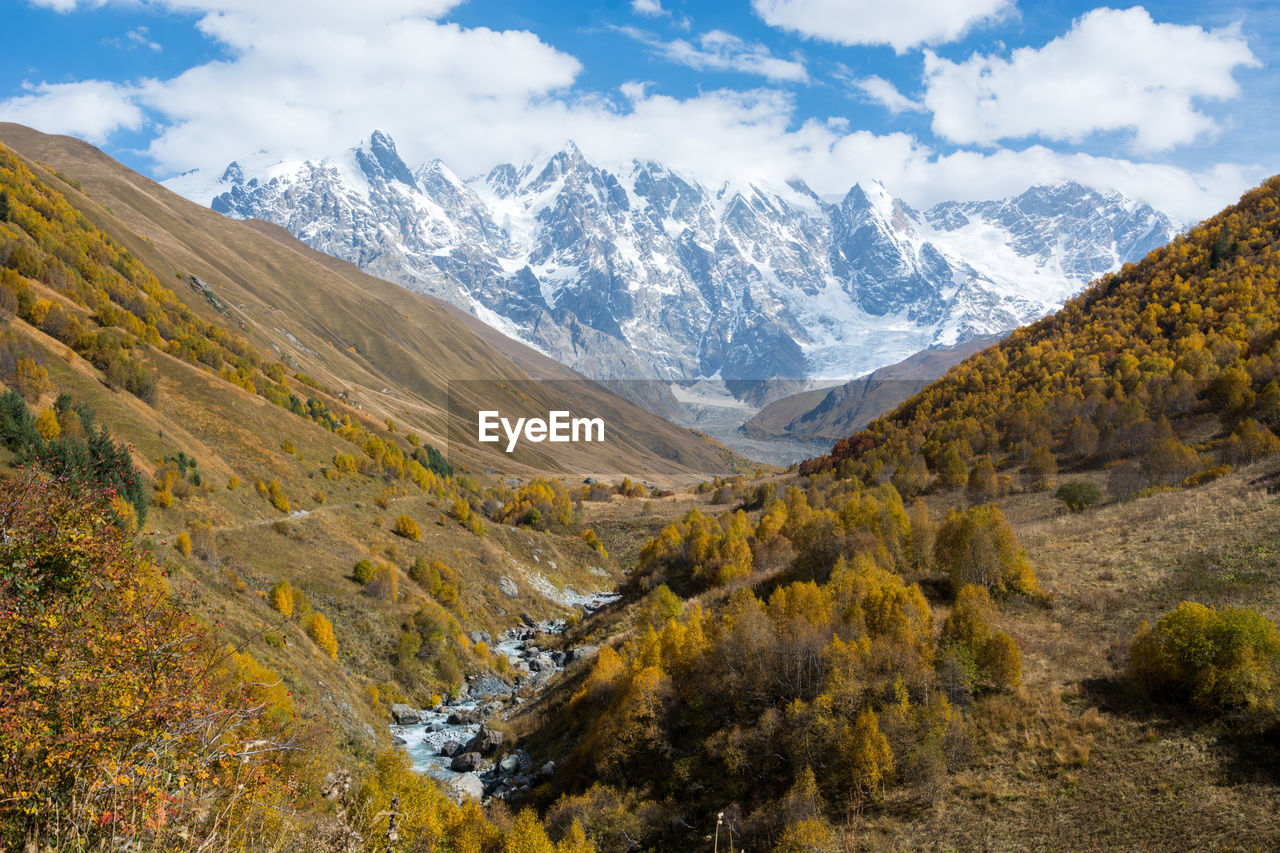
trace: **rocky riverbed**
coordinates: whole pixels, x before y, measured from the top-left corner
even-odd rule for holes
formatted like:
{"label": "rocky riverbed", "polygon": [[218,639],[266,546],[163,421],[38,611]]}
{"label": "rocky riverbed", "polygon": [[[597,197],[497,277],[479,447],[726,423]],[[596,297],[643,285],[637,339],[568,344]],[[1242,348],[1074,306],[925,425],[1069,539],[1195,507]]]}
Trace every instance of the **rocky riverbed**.
{"label": "rocky riverbed", "polygon": [[[436,708],[417,709],[401,704],[393,705],[391,732],[409,753],[416,769],[445,781],[456,798],[471,797],[479,799],[491,796],[517,798],[555,769],[549,764],[535,769],[529,756],[521,750],[502,752],[504,733],[487,728],[483,721],[505,717],[543,690],[553,675],[570,665],[595,656],[596,647],[584,646],[562,651],[546,651],[546,639],[565,630],[568,624],[562,620],[535,622],[524,617],[521,624],[506,630],[495,643],[487,632],[473,632],[472,642],[487,642],[495,653],[505,654],[515,675],[512,684],[492,676],[470,676],[459,694]],[[576,602],[587,616],[619,597],[614,593],[595,593]]]}

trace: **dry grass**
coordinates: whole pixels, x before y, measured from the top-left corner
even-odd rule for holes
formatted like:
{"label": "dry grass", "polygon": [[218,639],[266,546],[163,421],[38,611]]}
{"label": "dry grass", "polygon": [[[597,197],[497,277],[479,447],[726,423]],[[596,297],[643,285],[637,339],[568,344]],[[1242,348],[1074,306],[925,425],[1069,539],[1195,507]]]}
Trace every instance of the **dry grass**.
{"label": "dry grass", "polygon": [[1256,470],[1239,472],[1197,489],[1162,493],[1073,515],[1064,514],[1044,495],[1019,495],[1001,501],[1034,561],[1041,583],[1052,596],[1050,609],[1009,606],[1002,617],[1023,648],[1025,688],[1017,695],[982,699],[973,714],[974,761],[930,804],[894,802],[858,829],[860,847],[881,850],[1270,850],[1280,848],[1280,752],[1274,742],[1233,732],[1230,723],[1213,723],[1132,695],[1122,679],[1128,641],[1142,619],[1153,620],[1188,597],[1213,605],[1246,605],[1280,619],[1280,498],[1249,487]]}

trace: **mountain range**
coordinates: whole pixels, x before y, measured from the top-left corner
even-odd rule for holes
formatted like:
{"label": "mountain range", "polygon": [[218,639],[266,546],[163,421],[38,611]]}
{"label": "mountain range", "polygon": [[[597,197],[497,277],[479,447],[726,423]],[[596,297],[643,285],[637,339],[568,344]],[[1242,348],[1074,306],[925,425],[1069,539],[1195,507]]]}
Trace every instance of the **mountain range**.
{"label": "mountain range", "polygon": [[218,175],[194,170],[167,181],[170,188],[231,217],[260,219],[283,226],[308,245],[416,291],[438,296],[553,358],[596,379],[724,380],[735,396],[760,404],[803,387],[788,381],[764,388],[762,381],[849,379],[927,349],[1003,332],[1051,312],[1091,280],[1166,243],[1178,229],[1167,215],[1115,192],[1102,192],[1073,183],[1033,187],[1016,197],[993,201],[940,203],[921,212],[892,196],[880,183],[857,183],[839,201],[826,200],[797,179],[779,187],[746,181],[709,188],[654,161],[598,166],[571,142],[551,156],[520,166],[502,163],[483,176],[463,179],[439,159],[410,169],[385,133],[375,132],[358,147],[320,160],[275,160],[263,154],[233,162]]}

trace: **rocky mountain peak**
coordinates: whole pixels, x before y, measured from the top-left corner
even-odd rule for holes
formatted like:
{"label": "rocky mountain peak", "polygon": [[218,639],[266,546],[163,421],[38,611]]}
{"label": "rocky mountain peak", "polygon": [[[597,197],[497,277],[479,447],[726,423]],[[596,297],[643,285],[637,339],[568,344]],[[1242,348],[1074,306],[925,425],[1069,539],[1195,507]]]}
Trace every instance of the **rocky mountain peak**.
{"label": "rocky mountain peak", "polygon": [[417,185],[411,172],[400,156],[391,137],[380,130],[375,130],[366,142],[354,149],[356,161],[366,177],[373,181],[387,181],[394,180],[417,190]]}
{"label": "rocky mountain peak", "polygon": [[616,172],[593,163],[572,141],[547,158],[526,165],[498,164],[483,178],[464,181],[438,160],[411,173],[388,136],[375,131],[346,163],[228,166],[216,187],[199,186],[220,212],[279,223],[313,246],[416,290],[433,293],[597,379],[732,377],[747,394],[750,381],[853,377],[931,346],[1004,331],[1044,315],[1101,273],[1141,256],[1173,235],[1170,220],[1147,206],[1076,184],[1034,187],[1013,198],[976,202],[947,202],[918,213],[874,180],[858,183],[836,205],[825,202],[800,180],[772,186],[741,180],[711,190],[660,163],[636,160]]}

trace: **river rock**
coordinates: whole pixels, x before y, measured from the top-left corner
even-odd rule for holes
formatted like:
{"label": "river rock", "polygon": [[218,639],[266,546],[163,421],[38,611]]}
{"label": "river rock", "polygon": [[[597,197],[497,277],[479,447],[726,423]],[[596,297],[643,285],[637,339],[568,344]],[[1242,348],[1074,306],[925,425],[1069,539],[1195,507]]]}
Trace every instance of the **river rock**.
{"label": "river rock", "polygon": [[481,725],[479,732],[468,741],[464,749],[468,753],[475,752],[484,755],[492,754],[503,742],[503,732],[491,729],[486,725]]}
{"label": "river rock", "polygon": [[406,704],[400,703],[394,703],[391,708],[391,715],[395,723],[401,725],[417,725],[421,720],[421,715],[419,711]]}
{"label": "river rock", "polygon": [[476,773],[470,772],[449,780],[449,791],[454,800],[460,803],[467,798],[481,800],[484,794],[484,786],[482,781]]}
{"label": "river rock", "polygon": [[483,719],[483,715],[478,708],[463,708],[451,711],[447,719],[448,724],[453,725],[471,725],[479,722]]}
{"label": "river rock", "polygon": [[536,672],[541,672],[555,669],[555,664],[549,656],[540,653],[533,656],[528,659],[528,665],[531,671]]}
{"label": "river rock", "polygon": [[520,766],[520,759],[517,754],[513,753],[502,758],[498,765],[505,773],[512,773]]}
{"label": "river rock", "polygon": [[562,667],[565,665],[567,656],[565,652],[559,651],[555,651],[550,656],[554,664],[558,667]]}
{"label": "river rock", "polygon": [[456,772],[469,772],[479,770],[483,765],[483,756],[477,752],[462,752],[452,758],[450,769]]}
{"label": "river rock", "polygon": [[512,598],[516,598],[520,595],[518,587],[513,580],[506,576],[502,576],[499,580],[499,588],[502,593]]}
{"label": "river rock", "polygon": [[510,687],[505,682],[494,676],[486,674],[474,678],[471,684],[472,694],[481,697],[501,697],[510,693]]}
{"label": "river rock", "polygon": [[440,755],[451,758],[455,757],[463,752],[463,745],[457,741],[450,740],[445,742],[440,748],[439,753]]}
{"label": "river rock", "polygon": [[566,654],[566,664],[569,663],[587,659],[595,656],[598,652],[598,646],[592,645],[585,645],[568,650]]}

